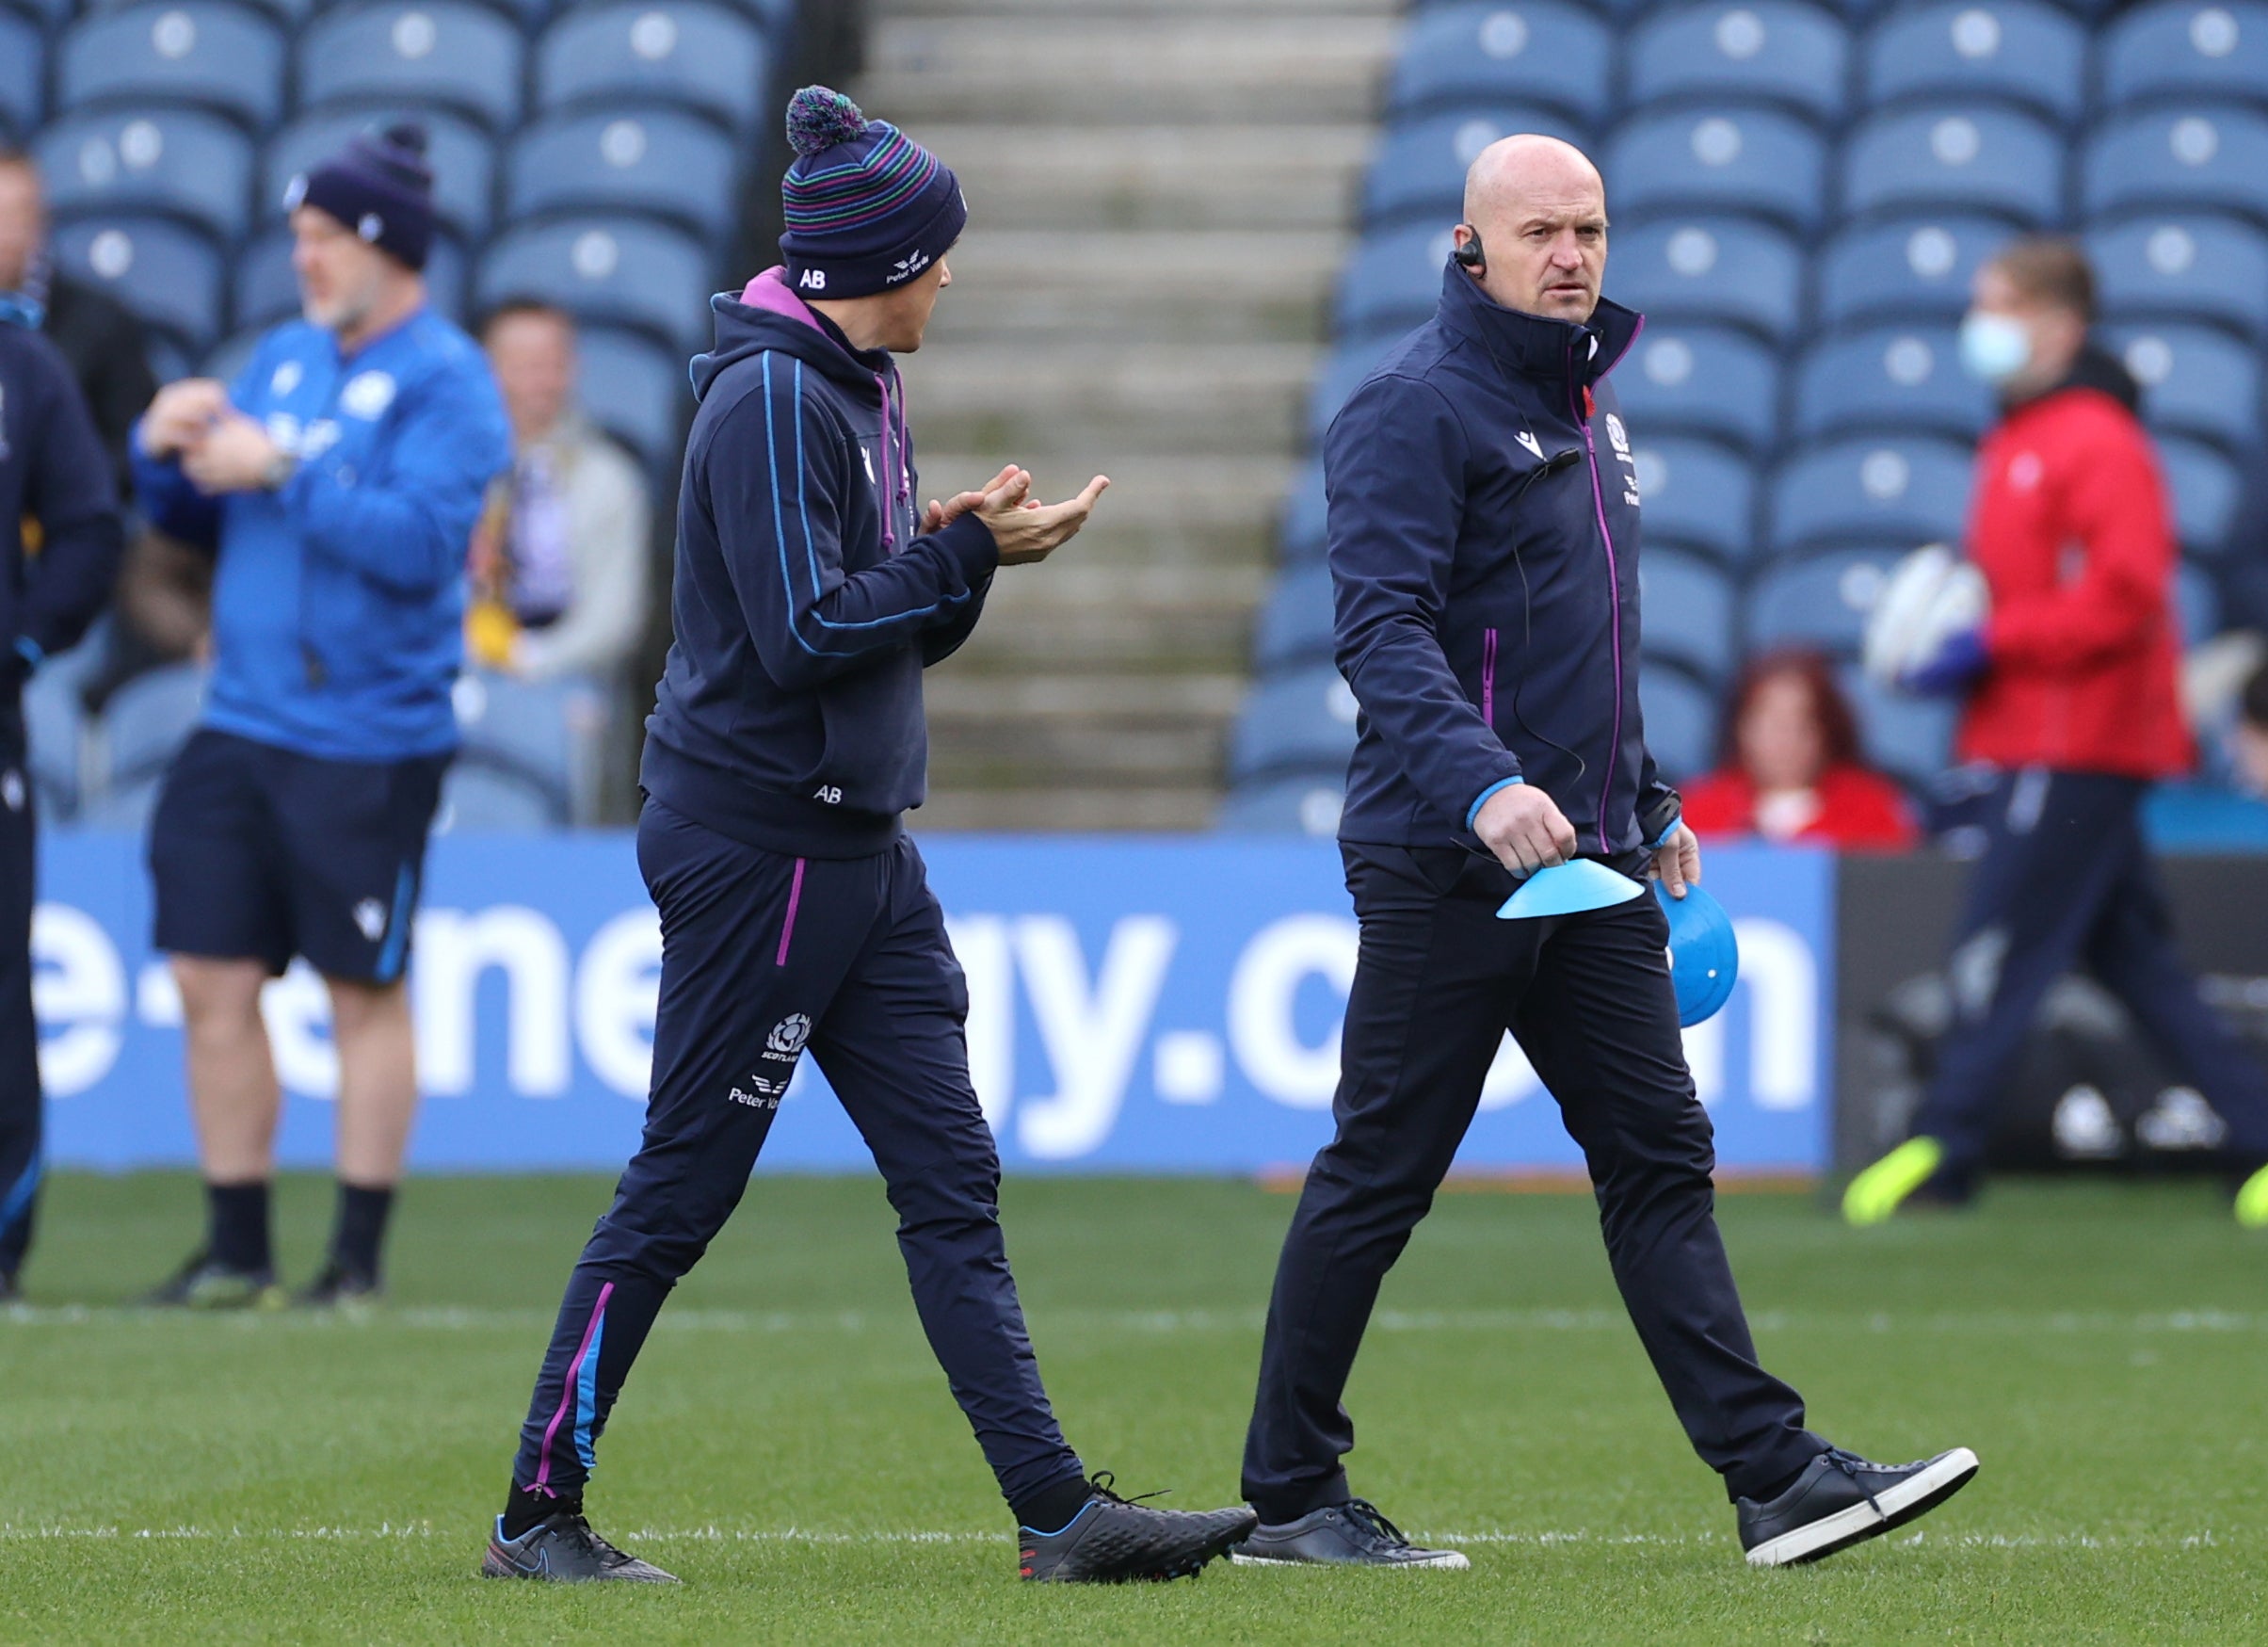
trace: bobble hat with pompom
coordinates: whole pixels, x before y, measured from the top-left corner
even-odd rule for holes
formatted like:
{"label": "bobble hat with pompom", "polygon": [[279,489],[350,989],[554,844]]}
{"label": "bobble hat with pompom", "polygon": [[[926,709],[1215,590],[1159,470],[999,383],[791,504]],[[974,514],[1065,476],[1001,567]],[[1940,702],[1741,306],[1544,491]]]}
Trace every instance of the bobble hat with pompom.
{"label": "bobble hat with pompom", "polygon": [[967,206],[955,174],[933,154],[886,121],[869,121],[852,100],[823,86],[798,89],[787,106],[787,137],[796,154],[782,184],[786,231],[780,239],[787,283],[800,298],[858,299],[892,290],[920,276],[949,250],[966,227]]}

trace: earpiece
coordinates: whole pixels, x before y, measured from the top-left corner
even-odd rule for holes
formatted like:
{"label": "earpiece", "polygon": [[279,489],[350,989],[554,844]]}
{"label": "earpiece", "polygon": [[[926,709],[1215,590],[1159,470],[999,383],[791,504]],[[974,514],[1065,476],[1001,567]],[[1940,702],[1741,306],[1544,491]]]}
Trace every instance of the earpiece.
{"label": "earpiece", "polygon": [[1462,245],[1456,247],[1453,254],[1454,261],[1466,269],[1477,273],[1485,270],[1486,253],[1477,231],[1467,225],[1469,237]]}

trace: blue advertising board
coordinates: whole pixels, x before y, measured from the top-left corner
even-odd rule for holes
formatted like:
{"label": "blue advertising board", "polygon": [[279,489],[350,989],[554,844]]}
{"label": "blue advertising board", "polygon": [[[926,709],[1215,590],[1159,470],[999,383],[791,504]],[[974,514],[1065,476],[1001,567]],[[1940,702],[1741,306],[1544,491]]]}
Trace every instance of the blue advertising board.
{"label": "blue advertising board", "polygon": [[[1010,1167],[1156,1171],[1251,1171],[1303,1164],[1329,1135],[1338,1031],[1358,937],[1330,843],[1194,837],[941,837],[923,844],[970,986],[972,1074]],[[616,1169],[635,1146],[646,1084],[659,956],[659,932],[625,833],[441,838],[433,847],[410,981],[424,1093],[411,1158],[423,1170]],[[111,1168],[191,1161],[177,993],[149,941],[149,889],[137,840],[65,832],[45,840],[34,943],[43,1071],[51,1097],[50,1157],[58,1165]],[[1742,945],[1741,983],[1727,1011],[1686,1034],[1688,1055],[1729,1170],[1811,1172],[1826,1162],[1833,993],[1833,860],[1825,853],[1744,848],[1709,853],[1707,881],[1734,916]],[[321,981],[300,966],[270,987],[264,1005],[286,1100],[279,1154],[286,1165],[328,1164],[336,1069]],[[1577,1169],[1582,1160],[1524,1058],[1506,1041],[1458,1162],[1469,1171]],[[766,1169],[831,1170],[862,1166],[866,1155],[811,1058],[803,1060],[765,1151]]]}

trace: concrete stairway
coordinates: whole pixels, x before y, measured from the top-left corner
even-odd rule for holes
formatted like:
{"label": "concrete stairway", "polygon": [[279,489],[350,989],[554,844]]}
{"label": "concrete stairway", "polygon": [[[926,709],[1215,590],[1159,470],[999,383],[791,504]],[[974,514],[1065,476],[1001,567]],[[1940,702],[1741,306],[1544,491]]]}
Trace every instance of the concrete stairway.
{"label": "concrete stairway", "polygon": [[1331,283],[1347,246],[1382,73],[1400,21],[1396,0],[875,0],[860,102],[938,150],[960,175],[973,213],[925,349],[905,363],[925,497],[984,480],[1009,460],[1030,467],[1049,502],[1103,472],[1115,481],[1087,531],[1046,566],[1003,572],[976,638],[928,678],[933,756],[927,827],[1087,830],[1205,827],[1217,799],[1226,735],[1246,683],[1251,613],[1270,574],[1274,521],[1299,450],[1306,392],[1319,360]]}

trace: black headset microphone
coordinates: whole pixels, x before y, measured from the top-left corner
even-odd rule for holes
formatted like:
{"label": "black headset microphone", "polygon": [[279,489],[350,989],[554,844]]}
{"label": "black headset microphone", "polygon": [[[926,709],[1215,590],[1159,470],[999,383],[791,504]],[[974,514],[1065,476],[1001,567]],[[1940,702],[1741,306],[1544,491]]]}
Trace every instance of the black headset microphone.
{"label": "black headset microphone", "polygon": [[1469,237],[1464,243],[1456,247],[1453,253],[1454,261],[1466,269],[1477,274],[1485,270],[1486,255],[1478,231],[1465,224]]}

